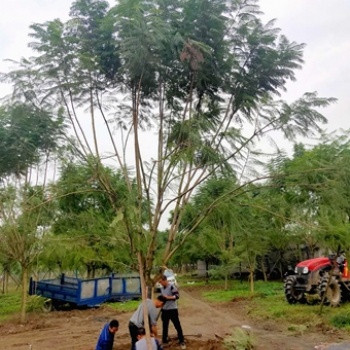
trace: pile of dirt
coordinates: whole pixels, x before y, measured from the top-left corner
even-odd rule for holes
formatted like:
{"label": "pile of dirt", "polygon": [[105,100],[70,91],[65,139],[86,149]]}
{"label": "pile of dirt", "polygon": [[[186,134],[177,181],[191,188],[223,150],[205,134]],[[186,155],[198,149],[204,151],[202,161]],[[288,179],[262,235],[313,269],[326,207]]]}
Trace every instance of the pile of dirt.
{"label": "pile of dirt", "polygon": [[[186,350],[225,350],[225,349],[222,344],[214,340],[201,340],[187,339],[186,344]],[[124,344],[118,344],[113,348],[116,350],[122,350],[129,349],[130,347],[130,343],[128,342]],[[177,342],[173,342],[168,344],[165,350],[179,350],[180,348]]]}

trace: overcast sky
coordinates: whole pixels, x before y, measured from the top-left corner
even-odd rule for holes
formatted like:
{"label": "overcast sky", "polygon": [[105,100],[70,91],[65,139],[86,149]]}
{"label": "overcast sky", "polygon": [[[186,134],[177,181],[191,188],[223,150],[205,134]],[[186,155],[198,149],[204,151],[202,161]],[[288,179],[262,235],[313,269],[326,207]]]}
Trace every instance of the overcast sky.
{"label": "overcast sky", "polygon": [[[288,38],[299,43],[306,43],[304,68],[297,73],[297,81],[288,85],[288,91],[284,98],[290,101],[296,99],[304,92],[317,90],[320,96],[335,97],[339,99],[338,103],[323,112],[329,120],[328,130],[333,130],[341,127],[350,128],[349,112],[350,108],[350,71],[349,67],[350,41],[350,0],[261,0],[260,5],[266,21],[273,18],[277,19],[277,25]],[[30,23],[42,22],[56,18],[66,20],[72,0],[12,0],[2,7],[0,13],[0,71],[5,71],[9,65],[2,61],[7,58],[17,60],[22,56],[29,56],[31,51],[27,48],[29,28]],[[10,90],[8,86],[0,85],[0,97]]]}

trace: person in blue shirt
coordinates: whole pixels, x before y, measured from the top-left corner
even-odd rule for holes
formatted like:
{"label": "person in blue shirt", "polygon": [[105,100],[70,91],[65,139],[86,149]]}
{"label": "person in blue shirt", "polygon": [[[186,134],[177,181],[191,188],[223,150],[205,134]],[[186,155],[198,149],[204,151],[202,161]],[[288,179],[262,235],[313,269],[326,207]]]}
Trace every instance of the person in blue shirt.
{"label": "person in blue shirt", "polygon": [[113,349],[114,337],[119,328],[119,322],[115,319],[105,325],[101,331],[95,350],[111,350]]}

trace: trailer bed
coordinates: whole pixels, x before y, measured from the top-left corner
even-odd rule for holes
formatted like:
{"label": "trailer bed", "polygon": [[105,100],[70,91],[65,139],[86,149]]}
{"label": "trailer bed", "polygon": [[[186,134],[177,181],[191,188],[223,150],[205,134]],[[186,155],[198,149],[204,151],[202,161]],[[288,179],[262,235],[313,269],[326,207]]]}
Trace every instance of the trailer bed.
{"label": "trailer bed", "polygon": [[108,277],[102,277],[90,279],[81,279],[72,277],[68,277],[62,274],[59,278],[35,281],[31,277],[29,287],[29,294],[41,296],[50,300],[54,307],[64,304],[68,304],[73,307],[94,307],[108,301],[121,301],[135,299],[141,297],[141,285],[139,276],[122,275],[114,274]]}

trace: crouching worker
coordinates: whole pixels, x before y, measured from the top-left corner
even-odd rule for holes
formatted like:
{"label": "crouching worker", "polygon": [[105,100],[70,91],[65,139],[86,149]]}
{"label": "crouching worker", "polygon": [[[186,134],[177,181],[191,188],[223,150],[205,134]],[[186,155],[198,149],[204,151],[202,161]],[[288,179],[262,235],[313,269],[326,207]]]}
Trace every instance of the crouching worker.
{"label": "crouching worker", "polygon": [[101,331],[95,350],[111,350],[113,349],[114,337],[119,328],[119,322],[115,319],[105,325]]}
{"label": "crouching worker", "polygon": [[[138,340],[135,345],[136,346],[136,350],[148,350],[147,342],[146,337],[146,333],[145,328],[139,328],[138,331],[138,337],[137,335]],[[150,341],[151,339],[152,350],[163,350],[157,338],[151,337]]]}
{"label": "crouching worker", "polygon": [[[156,300],[146,299],[147,307],[148,317],[150,325],[150,330],[152,335],[156,338],[158,337],[157,328],[157,320],[159,312],[157,309],[162,308],[166,300],[161,294]],[[136,349],[135,345],[138,340],[138,332],[139,328],[144,328],[145,325],[144,320],[143,303],[141,302],[139,306],[130,319],[129,326],[129,331],[131,339],[131,350],[135,350]]]}

